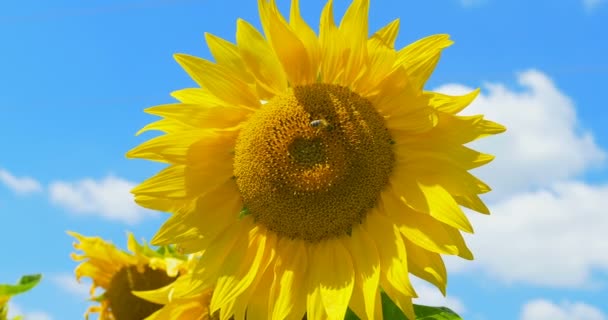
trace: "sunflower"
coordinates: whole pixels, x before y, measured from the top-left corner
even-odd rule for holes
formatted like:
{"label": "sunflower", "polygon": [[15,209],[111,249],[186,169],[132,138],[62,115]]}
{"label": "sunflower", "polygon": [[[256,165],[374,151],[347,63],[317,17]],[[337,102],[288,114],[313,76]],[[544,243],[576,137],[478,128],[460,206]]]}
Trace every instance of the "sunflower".
{"label": "sunflower", "polygon": [[[99,320],[143,319],[163,306],[144,300],[133,295],[131,290],[148,290],[160,288],[174,281],[179,274],[185,272],[185,260],[167,248],[162,248],[158,251],[154,251],[146,245],[139,244],[130,232],[128,236],[128,248],[131,253],[119,249],[98,237],[86,237],[74,232],[67,232],[78,240],[74,245],[75,249],[83,251],[83,254],[72,253],[72,258],[76,261],[84,261],[75,268],[76,277],[79,282],[82,276],[92,278],[92,284],[90,292],[91,299],[100,303],[100,305],[90,307],[85,314],[87,320],[90,313],[99,313]],[[96,295],[95,291],[98,286],[106,291],[100,295]]]}
{"label": "sunflower", "polygon": [[[186,294],[181,291],[181,296],[173,298],[173,292],[190,286],[197,281],[192,278],[192,273],[181,274],[178,279],[166,286],[155,290],[145,291],[133,291],[134,295],[154,303],[163,305],[162,308],[146,318],[146,320],[208,320],[215,319],[211,313],[209,307],[213,288],[208,288],[202,291],[199,287],[190,294]],[[191,267],[187,268],[192,271],[199,255],[191,255],[189,261]]]}
{"label": "sunflower", "polygon": [[432,35],[396,51],[394,47],[400,20],[395,20],[368,37],[368,0],[353,0],[338,26],[334,24],[332,0],[326,4],[321,15],[318,37],[300,16],[298,0],[293,0],[288,21],[280,14],[274,1],[258,0],[264,36],[249,23],[238,19],[235,44],[206,33],[207,42],[215,62],[179,53],[174,58],[200,87],[180,90],[171,94],[180,102],[153,107],[145,111],[163,118],[141,129],[165,132],[128,152],[127,157],[166,162],[167,167],[132,190],[138,203],[144,207],[173,213],[152,239],[158,245],[175,244],[186,253],[201,252],[202,256],[192,277],[197,282],[175,288],[174,298],[215,287],[210,302],[211,314],[219,310],[221,319],[301,319],[305,312],[309,319],[343,319],[349,306],[360,318],[381,319],[380,291],[384,291],[409,318],[413,318],[412,298],[417,296],[409,280],[409,273],[433,283],[445,294],[447,275],[440,253],[474,259],[460,232],[474,232],[461,206],[489,214],[479,195],[491,189],[467,171],[490,162],[494,157],[470,149],[463,144],[506,130],[502,126],[478,116],[456,115],[473,101],[479,90],[458,97],[422,90],[445,48],[453,44],[448,35]]}

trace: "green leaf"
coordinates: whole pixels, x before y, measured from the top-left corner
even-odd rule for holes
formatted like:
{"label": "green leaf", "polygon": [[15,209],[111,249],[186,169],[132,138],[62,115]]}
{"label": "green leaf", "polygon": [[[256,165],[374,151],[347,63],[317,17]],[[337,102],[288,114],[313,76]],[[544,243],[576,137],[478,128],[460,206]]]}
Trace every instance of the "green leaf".
{"label": "green leaf", "polygon": [[23,293],[30,290],[38,284],[42,278],[42,274],[36,274],[32,275],[28,275],[22,276],[17,285],[12,285],[4,284],[0,285],[0,296],[12,296]]}
{"label": "green leaf", "polygon": [[446,307],[436,307],[420,305],[414,305],[414,310],[417,317],[416,319],[433,320],[463,320],[460,316],[450,309]]}
{"label": "green leaf", "polygon": [[393,302],[383,290],[381,293],[382,310],[384,319],[397,320],[408,320],[408,319],[398,306],[395,304]]}
{"label": "green leaf", "polygon": [[345,316],[345,320],[360,320],[354,312],[349,308],[348,308]]}
{"label": "green leaf", "polygon": [[[416,316],[416,320],[462,320],[462,318],[450,309],[445,307],[434,307],[414,304],[414,311]],[[396,320],[408,320],[408,319],[397,305],[387,296],[385,292],[381,292],[383,316],[385,319]]]}

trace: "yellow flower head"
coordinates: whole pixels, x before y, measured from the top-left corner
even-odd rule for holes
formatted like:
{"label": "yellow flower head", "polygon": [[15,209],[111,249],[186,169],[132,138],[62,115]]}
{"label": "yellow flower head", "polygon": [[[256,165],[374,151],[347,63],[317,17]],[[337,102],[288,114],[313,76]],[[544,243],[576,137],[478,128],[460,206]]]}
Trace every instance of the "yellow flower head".
{"label": "yellow flower head", "polygon": [[[92,286],[90,292],[92,300],[99,302],[99,306],[90,307],[85,314],[86,319],[90,313],[99,313],[99,320],[119,320],[142,319],[159,309],[161,305],[149,302],[133,295],[130,291],[137,290],[150,290],[159,288],[173,282],[180,273],[184,273],[186,265],[184,259],[173,253],[167,247],[162,253],[153,250],[146,245],[139,244],[130,232],[128,236],[128,248],[130,252],[126,252],[120,249],[98,237],[86,237],[74,232],[67,232],[79,241],[74,244],[74,248],[83,252],[82,254],[72,253],[72,258],[76,261],[82,261],[75,269],[76,278],[89,277],[92,281]],[[95,290],[99,287],[105,290],[103,294],[96,296]]]}
{"label": "yellow flower head", "polygon": [[175,285],[174,298],[214,288],[210,304],[211,314],[219,310],[221,319],[301,319],[306,312],[309,319],[343,319],[348,306],[361,318],[381,319],[380,290],[384,292],[412,319],[413,315],[412,298],[417,296],[409,281],[408,272],[429,281],[445,293],[447,274],[440,254],[457,255],[466,259],[473,258],[459,231],[474,232],[460,205],[484,213],[489,211],[477,195],[491,189],[467,171],[490,162],[494,157],[466,148],[465,143],[506,130],[502,126],[478,116],[456,115],[476,98],[478,89],[464,96],[451,96],[422,90],[445,48],[452,44],[447,35],[432,35],[397,51],[394,47],[400,20],[393,21],[368,38],[368,0],[354,0],[338,25],[334,25],[332,0],[327,3],[322,13],[318,37],[300,16],[298,0],[293,0],[288,21],[280,14],[274,1],[258,0],[264,36],[243,19],[237,22],[236,45],[207,33],[206,39],[215,62],[179,53],[175,58],[200,87],[173,92],[179,103],[157,106],[145,111],[164,118],[141,129],[165,132],[130,151],[127,156],[165,162],[168,167],[133,190],[137,202],[145,207],[174,213],[153,238],[155,245],[176,244],[185,252],[201,252],[202,256],[192,278],[197,280],[190,285]]}

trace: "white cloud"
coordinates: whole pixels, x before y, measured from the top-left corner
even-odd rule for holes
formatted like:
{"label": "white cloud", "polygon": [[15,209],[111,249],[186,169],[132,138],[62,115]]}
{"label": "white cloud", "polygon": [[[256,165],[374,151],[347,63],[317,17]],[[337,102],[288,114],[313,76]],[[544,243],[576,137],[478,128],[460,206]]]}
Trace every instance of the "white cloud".
{"label": "white cloud", "polygon": [[13,175],[9,172],[3,169],[0,169],[0,181],[16,193],[22,195],[38,192],[42,191],[42,187],[40,183],[36,180],[32,178],[28,177],[17,177]]}
{"label": "white cloud", "polygon": [[[506,133],[473,143],[473,148],[496,155],[494,162],[473,172],[495,189],[486,199],[493,214],[489,217],[473,213],[469,215],[477,233],[466,240],[477,258],[473,263],[446,257],[450,272],[480,270],[507,283],[525,283],[551,287],[587,287],[600,285],[592,277],[593,271],[608,272],[608,256],[601,252],[608,252],[608,238],[604,235],[608,220],[605,210],[608,206],[608,184],[591,185],[576,181],[577,176],[589,169],[602,164],[606,157],[605,152],[597,146],[591,133],[580,128],[573,101],[558,89],[550,78],[539,71],[529,70],[518,75],[519,91],[508,89],[504,84],[487,84],[478,99],[463,114],[485,114],[487,118],[503,124],[509,129]],[[437,91],[458,94],[472,90],[461,85],[452,84],[439,87]]]}
{"label": "white cloud", "polygon": [[591,12],[598,8],[604,1],[605,0],[582,0],[583,5],[585,9],[587,12]]}
{"label": "white cloud", "polygon": [[40,311],[24,312],[20,306],[16,304],[9,300],[8,307],[8,319],[13,319],[14,317],[21,316],[23,317],[23,320],[51,320],[54,318],[50,314]]}
{"label": "white cloud", "polygon": [[119,178],[113,176],[109,176],[101,180],[85,179],[74,182],[57,181],[50,184],[49,189],[51,202],[77,214],[98,215],[107,219],[132,224],[139,222],[146,216],[152,214],[152,211],[146,210],[137,205],[134,201],[130,191],[135,185],[135,183]]}
{"label": "white cloud", "polygon": [[559,305],[544,299],[537,299],[526,303],[523,307],[520,320],[605,320],[606,316],[597,308],[581,302],[572,303],[570,302],[563,302]]}
{"label": "white cloud", "polygon": [[485,216],[473,213],[469,214],[477,233],[466,240],[477,258],[474,262],[464,262],[447,259],[451,271],[482,269],[493,277],[500,279],[507,283],[526,283],[550,287],[590,287],[602,285],[591,276],[594,270],[608,273],[608,239],[606,235],[608,199],[608,185],[590,185],[579,182],[557,183],[552,188],[519,194],[491,206],[492,216]]}
{"label": "white cloud", "polygon": [[[580,129],[576,116],[575,106],[572,100],[558,89],[548,76],[538,71],[529,70],[519,74],[517,79],[523,90],[517,91],[511,90],[502,84],[486,84],[480,95],[470,107],[464,110],[462,114],[485,114],[486,118],[501,123],[507,127],[507,132],[472,143],[470,146],[483,152],[494,154],[497,158],[491,163],[473,172],[491,185],[494,190],[485,199],[497,199],[513,193],[530,190],[547,185],[560,180],[567,180],[580,174],[589,168],[602,164],[607,155],[597,146],[591,133]],[[435,91],[452,94],[460,94],[473,90],[457,83],[438,87]]]}
{"label": "white cloud", "polygon": [[411,280],[414,287],[419,297],[414,299],[414,303],[423,305],[432,306],[441,306],[449,308],[458,314],[461,315],[465,313],[466,309],[463,303],[459,298],[448,295],[447,297],[444,297],[439,290],[435,287],[430,285],[426,282],[411,275]]}
{"label": "white cloud", "polygon": [[84,298],[88,297],[91,285],[90,282],[86,282],[82,279],[83,281],[79,283],[73,274],[65,273],[57,274],[51,277],[51,281],[57,286],[61,289],[80,298]]}
{"label": "white cloud", "polygon": [[459,0],[460,5],[464,7],[472,7],[480,5],[484,3],[486,1],[484,0]]}

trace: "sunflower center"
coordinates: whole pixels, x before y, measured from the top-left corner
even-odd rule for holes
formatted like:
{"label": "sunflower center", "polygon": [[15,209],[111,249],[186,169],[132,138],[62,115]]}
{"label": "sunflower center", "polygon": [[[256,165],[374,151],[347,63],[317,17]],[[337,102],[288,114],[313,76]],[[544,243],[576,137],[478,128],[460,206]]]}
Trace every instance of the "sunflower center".
{"label": "sunflower center", "polygon": [[142,299],[132,294],[131,291],[140,291],[157,289],[173,282],[177,277],[170,277],[162,270],[155,270],[146,266],[143,270],[139,270],[135,265],[123,268],[113,276],[108,289],[105,294],[109,302],[112,315],[118,320],[144,319],[162,307],[162,305],[156,304]]}
{"label": "sunflower center", "polygon": [[384,124],[384,120],[369,101],[342,86],[323,84],[315,84],[293,88],[288,92],[272,99],[253,115],[243,128],[236,142],[234,164],[234,175],[248,213],[252,214],[255,220],[280,235],[313,242],[349,234],[353,225],[362,221],[368,211],[376,205],[380,193],[387,183],[393,167],[394,157],[391,137]]}

